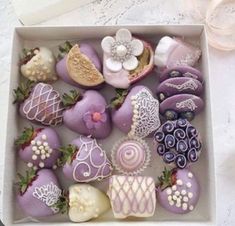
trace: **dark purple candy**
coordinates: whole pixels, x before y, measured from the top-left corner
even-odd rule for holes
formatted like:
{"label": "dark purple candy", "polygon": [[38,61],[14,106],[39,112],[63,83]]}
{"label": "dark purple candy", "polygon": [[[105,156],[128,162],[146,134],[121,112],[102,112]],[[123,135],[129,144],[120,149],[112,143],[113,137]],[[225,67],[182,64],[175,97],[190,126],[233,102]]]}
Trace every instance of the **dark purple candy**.
{"label": "dark purple candy", "polygon": [[201,141],[200,136],[196,128],[189,123],[186,119],[180,119],[163,123],[155,133],[154,138],[155,136],[156,149],[157,153],[161,156],[164,162],[168,164],[173,163],[179,168],[183,169],[189,164],[198,160],[201,152],[202,145]]}
{"label": "dark purple candy", "polygon": [[169,149],[174,147],[175,145],[175,137],[173,135],[169,134],[167,134],[165,138],[165,144],[166,148],[168,148]]}
{"label": "dark purple candy", "polygon": [[164,141],[163,140],[165,136],[163,132],[162,131],[158,131],[160,132],[155,133],[155,140],[158,142]]}
{"label": "dark purple candy", "polygon": [[175,159],[175,163],[178,168],[183,169],[185,168],[187,164],[187,160],[185,156],[181,154],[178,154]]}
{"label": "dark purple candy", "polygon": [[157,152],[159,155],[163,155],[165,153],[166,149],[165,150],[165,145],[161,144],[160,143],[157,147]]}
{"label": "dark purple candy", "polygon": [[175,153],[170,151],[166,152],[163,156],[163,159],[165,163],[169,164],[173,162],[174,162],[174,161],[176,157]]}
{"label": "dark purple candy", "polygon": [[195,148],[193,148],[189,150],[187,156],[188,160],[191,162],[196,162],[198,159],[198,153]]}
{"label": "dark purple candy", "polygon": [[186,141],[185,140],[181,140],[177,142],[176,148],[177,152],[182,153],[186,152],[188,149],[188,145]]}
{"label": "dark purple candy", "polygon": [[201,82],[203,82],[203,77],[202,73],[198,70],[192,67],[188,66],[175,66],[177,67],[172,67],[164,70],[160,76],[160,82],[162,82],[166,80],[166,79],[180,77],[184,77],[193,78]]}
{"label": "dark purple candy", "polygon": [[171,133],[174,129],[174,123],[170,122],[172,121],[168,121],[164,123],[162,127],[162,131],[165,133]]}
{"label": "dark purple candy", "polygon": [[178,140],[184,139],[186,136],[186,134],[184,130],[179,128],[179,129],[174,130],[174,137]]}

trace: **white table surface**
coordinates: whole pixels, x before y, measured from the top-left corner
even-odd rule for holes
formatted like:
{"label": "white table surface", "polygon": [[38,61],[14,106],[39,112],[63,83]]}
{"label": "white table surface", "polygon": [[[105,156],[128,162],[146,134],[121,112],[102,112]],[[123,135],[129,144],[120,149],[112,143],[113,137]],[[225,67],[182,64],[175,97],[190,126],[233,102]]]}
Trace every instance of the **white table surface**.
{"label": "white table surface", "polygon": [[[235,226],[235,129],[235,51],[231,52],[222,52],[211,48],[209,49],[210,59],[211,76],[213,77],[212,92],[212,103],[214,132],[215,152],[215,162],[217,185],[217,221],[219,226]],[[162,23],[166,24],[171,23],[175,24],[192,22],[192,20],[186,17],[187,13],[182,12],[179,1],[174,1],[176,6],[172,7],[173,1],[170,1],[170,8],[167,0],[124,0],[114,1],[106,0],[87,0],[87,3],[83,3],[79,8],[71,12],[41,24],[44,25],[92,25],[135,24],[151,24]],[[8,91],[11,43],[12,33],[14,26],[21,26],[10,3],[6,0],[0,0],[0,117],[1,121],[0,142],[0,154],[3,150],[2,145],[5,139],[5,124],[7,112],[7,103],[6,94]],[[2,183],[2,160],[0,157],[0,183]],[[3,207],[0,206],[0,212]]]}

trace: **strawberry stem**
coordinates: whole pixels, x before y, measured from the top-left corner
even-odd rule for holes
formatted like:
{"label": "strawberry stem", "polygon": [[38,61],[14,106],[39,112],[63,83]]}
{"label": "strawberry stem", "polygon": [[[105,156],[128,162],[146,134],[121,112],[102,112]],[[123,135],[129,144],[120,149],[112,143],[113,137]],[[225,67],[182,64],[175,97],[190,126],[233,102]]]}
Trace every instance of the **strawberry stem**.
{"label": "strawberry stem", "polygon": [[17,184],[19,187],[19,191],[22,196],[25,192],[26,192],[28,187],[36,177],[36,172],[33,168],[30,171],[26,171],[26,175],[24,176],[18,173],[17,175],[19,178],[19,182],[17,182]]}
{"label": "strawberry stem", "polygon": [[60,60],[61,59],[67,54],[68,54],[71,49],[73,46],[69,41],[66,41],[64,44],[59,46],[58,48],[60,53],[59,53],[57,58]]}
{"label": "strawberry stem", "polygon": [[52,206],[59,209],[59,212],[63,214],[68,212],[69,206],[69,194],[67,190],[63,190],[61,196],[60,196],[58,201]]}
{"label": "strawberry stem", "polygon": [[58,150],[62,152],[62,156],[58,161],[58,166],[62,166],[66,163],[71,164],[76,153],[79,151],[77,147],[74,145],[69,144],[69,145],[59,148],[61,149]]}
{"label": "strawberry stem", "polygon": [[28,98],[34,85],[35,85],[35,82],[28,80],[25,82],[21,82],[19,86],[15,89],[13,90],[15,98],[14,102],[12,103],[21,103],[26,99]]}
{"label": "strawberry stem", "polygon": [[34,130],[33,126],[29,127],[25,127],[24,130],[20,136],[15,140],[15,144],[17,147],[18,148],[26,145],[27,143],[28,145],[33,138],[35,130]]}
{"label": "strawberry stem", "polygon": [[173,185],[174,183],[173,177],[174,171],[175,170],[168,170],[165,166],[161,176],[159,177],[158,178],[158,186],[163,190],[168,187]]}
{"label": "strawberry stem", "polygon": [[64,93],[62,97],[62,101],[65,108],[66,107],[68,108],[76,104],[78,101],[82,99],[82,95],[78,92],[80,91],[74,90],[72,90],[68,93]]}
{"label": "strawberry stem", "polygon": [[126,89],[115,89],[116,92],[116,96],[115,97],[111,99],[110,106],[112,108],[119,109],[124,102],[127,95],[128,95],[129,91]]}
{"label": "strawberry stem", "polygon": [[20,63],[20,67],[21,66],[28,63],[36,54],[35,52],[36,52],[35,50],[39,51],[41,50],[37,47],[32,49],[28,49],[24,48],[22,51],[23,55],[22,60],[21,58],[19,65]]}

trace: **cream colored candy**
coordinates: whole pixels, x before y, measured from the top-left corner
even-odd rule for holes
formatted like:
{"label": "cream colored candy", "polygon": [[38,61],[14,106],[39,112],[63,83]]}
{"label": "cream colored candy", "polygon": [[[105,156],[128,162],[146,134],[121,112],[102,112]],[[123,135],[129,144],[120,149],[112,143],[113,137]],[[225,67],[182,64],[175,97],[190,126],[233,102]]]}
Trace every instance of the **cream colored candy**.
{"label": "cream colored candy", "polygon": [[85,222],[98,217],[105,212],[110,208],[110,203],[108,197],[102,192],[96,188],[90,185],[86,184],[76,184],[69,187],[69,206],[70,206],[68,215],[69,215],[70,220],[74,222]]}

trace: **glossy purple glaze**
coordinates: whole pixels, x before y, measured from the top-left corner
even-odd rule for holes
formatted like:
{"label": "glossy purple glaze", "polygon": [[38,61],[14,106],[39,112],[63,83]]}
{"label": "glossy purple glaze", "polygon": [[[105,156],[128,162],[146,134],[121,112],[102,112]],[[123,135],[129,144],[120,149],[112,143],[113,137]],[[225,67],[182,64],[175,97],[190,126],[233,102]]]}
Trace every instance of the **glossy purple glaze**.
{"label": "glossy purple glaze", "polygon": [[55,214],[50,207],[45,204],[44,202],[33,196],[33,192],[34,192],[36,187],[41,187],[41,186],[50,184],[51,182],[57,186],[59,188],[61,187],[60,186],[56,177],[54,173],[50,170],[46,169],[41,170],[37,172],[37,177],[27,189],[27,190],[23,195],[17,194],[17,199],[19,204],[22,209],[28,216],[37,217],[41,217],[50,216]]}
{"label": "glossy purple glaze", "polygon": [[[90,135],[95,138],[98,138],[103,139],[107,137],[108,137],[111,132],[112,127],[111,126],[111,122],[108,109],[106,107],[107,103],[103,96],[98,92],[93,90],[87,90],[83,95],[82,99],[79,101],[72,107],[64,111],[63,115],[64,125],[73,131],[83,135]],[[91,112],[94,107],[95,106],[101,106],[105,108],[106,121],[101,123],[99,127],[100,128],[95,128],[89,129],[86,124],[84,120],[84,116],[87,112]]]}
{"label": "glossy purple glaze", "polygon": [[203,100],[201,98],[191,94],[179,94],[170,97],[163,101],[160,105],[160,112],[163,116],[167,110],[172,110],[178,113],[187,112],[193,112],[196,114],[197,114],[203,110],[204,104]]}
{"label": "glossy purple glaze", "polygon": [[179,77],[190,77],[195,79],[201,82],[203,82],[203,77],[202,73],[198,70],[192,67],[188,66],[176,66],[164,70],[160,76],[160,82],[162,82],[169,78],[172,78],[170,74],[173,71],[180,72],[180,75],[176,76]]}
{"label": "glossy purple glaze", "polygon": [[157,89],[156,93],[160,100],[161,101],[167,98],[168,97],[178,94],[193,94],[197,96],[199,96],[201,95],[203,91],[203,87],[201,83],[197,80],[192,78],[182,77],[178,77],[176,78],[171,78],[164,81],[157,87]]}
{"label": "glossy purple glaze", "polygon": [[[58,75],[62,80],[71,85],[81,88],[91,88],[82,86],[74,81],[69,75],[67,69],[66,63],[67,55],[65,57],[56,64],[56,71]],[[80,43],[79,46],[81,53],[88,57],[98,70],[101,71],[102,69],[102,65],[100,60],[94,48],[90,45],[86,43]]]}
{"label": "glossy purple glaze", "polygon": [[[75,145],[79,150],[71,164],[66,163],[63,167],[63,172],[65,176],[71,180],[79,182],[88,182],[97,180],[101,180],[111,175],[112,171],[112,167],[110,162],[107,157],[105,152],[101,148],[94,139],[88,137],[80,136],[71,142],[71,144]],[[89,172],[89,175],[86,175],[86,172]]]}
{"label": "glossy purple glaze", "polygon": [[[179,168],[176,173],[176,178],[177,180],[181,180],[183,183],[183,185],[177,185],[177,190],[181,193],[184,189],[187,193],[190,192],[193,194],[193,198],[188,198],[188,202],[181,202],[183,203],[187,203],[188,207],[186,210],[183,210],[182,207],[178,207],[175,205],[170,205],[168,199],[167,189],[171,188],[172,190],[172,186],[170,186],[163,190],[162,191],[160,187],[157,188],[157,199],[161,206],[166,209],[166,210],[176,214],[184,214],[188,213],[194,209],[198,202],[200,195],[200,186],[194,173],[190,172],[192,171],[188,169],[179,170]],[[188,175],[190,173],[194,176],[191,178],[189,178]],[[188,183],[192,184],[191,185],[190,189],[186,184]],[[190,206],[194,206],[192,210],[189,209]]]}
{"label": "glossy purple glaze", "polygon": [[112,112],[112,121],[116,127],[120,129],[122,132],[127,133],[131,130],[132,121],[133,113],[133,108],[131,102],[131,97],[139,92],[142,89],[147,87],[140,85],[133,87],[128,94],[125,99],[124,102],[121,107],[116,110],[115,108]]}
{"label": "glossy purple glaze", "polygon": [[[39,167],[39,163],[42,162],[45,164],[44,168],[52,168],[54,164],[55,165],[58,158],[59,158],[61,154],[60,150],[59,152],[58,150],[61,145],[59,137],[57,133],[54,129],[48,127],[43,129],[39,132],[33,140],[35,141],[47,142],[49,147],[53,150],[49,158],[47,158],[44,160],[43,161],[38,154],[37,159],[38,160],[33,160],[32,157],[34,153],[32,149],[32,146],[34,145],[31,144],[22,149],[22,147],[19,151],[19,156],[21,159],[27,163],[33,163],[33,165]],[[42,137],[42,135],[46,135],[47,139],[48,140],[43,140]]]}

